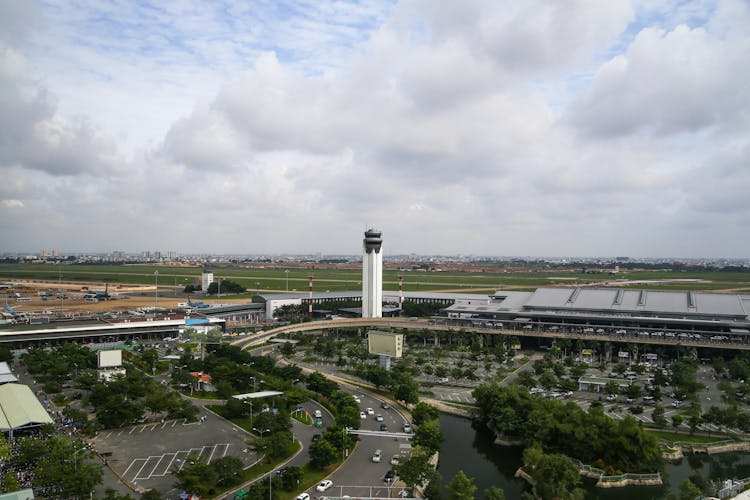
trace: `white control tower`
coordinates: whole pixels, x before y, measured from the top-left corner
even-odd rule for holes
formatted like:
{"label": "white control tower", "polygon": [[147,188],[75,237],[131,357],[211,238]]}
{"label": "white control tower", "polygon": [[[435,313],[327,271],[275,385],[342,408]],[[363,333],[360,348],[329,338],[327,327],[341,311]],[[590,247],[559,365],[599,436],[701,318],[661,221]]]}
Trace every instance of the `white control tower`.
{"label": "white control tower", "polygon": [[365,237],[363,243],[363,263],[362,318],[377,318],[382,317],[382,240],[382,232],[371,228],[365,231]]}

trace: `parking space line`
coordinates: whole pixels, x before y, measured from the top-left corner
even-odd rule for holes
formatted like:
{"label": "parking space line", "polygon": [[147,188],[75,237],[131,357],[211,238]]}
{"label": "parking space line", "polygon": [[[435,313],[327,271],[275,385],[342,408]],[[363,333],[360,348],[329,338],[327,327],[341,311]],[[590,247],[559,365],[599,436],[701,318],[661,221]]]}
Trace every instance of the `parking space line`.
{"label": "parking space line", "polygon": [[[139,471],[134,480],[141,480],[150,479],[154,470],[163,457],[165,455],[159,455],[157,456],[150,456]],[[150,471],[147,475],[143,476],[140,475],[142,470],[147,469],[147,465],[152,462],[156,459],[156,463],[150,468]]]}
{"label": "parking space line", "polygon": [[133,427],[128,434],[131,434],[135,431],[136,427]]}
{"label": "parking space line", "polygon": [[142,429],[138,432],[141,433],[148,427],[145,425],[144,425],[140,428]]}
{"label": "parking space line", "polygon": [[128,473],[128,472],[137,462],[141,462],[142,460],[145,464],[146,460],[147,459],[134,459],[130,464],[123,474],[122,474],[124,478]]}
{"label": "parking space line", "polygon": [[[151,477],[162,477],[166,475],[170,468],[173,461],[176,456],[176,453],[167,453],[163,455],[161,459],[154,468],[152,472]],[[167,465],[161,473],[158,472],[159,466],[163,462]],[[171,457],[169,459],[166,457]]]}

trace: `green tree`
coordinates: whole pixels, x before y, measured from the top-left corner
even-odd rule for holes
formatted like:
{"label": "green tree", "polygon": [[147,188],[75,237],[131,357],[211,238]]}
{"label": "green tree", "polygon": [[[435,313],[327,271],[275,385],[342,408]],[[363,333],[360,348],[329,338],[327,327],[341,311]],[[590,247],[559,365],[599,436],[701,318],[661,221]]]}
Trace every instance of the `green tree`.
{"label": "green tree", "polygon": [[3,475],[2,480],[2,484],[0,488],[0,492],[5,493],[15,492],[21,488],[20,484],[17,478],[17,475],[14,471],[10,470]]}
{"label": "green tree", "polygon": [[679,500],[694,500],[701,497],[702,493],[700,489],[688,479],[684,481],[680,484],[679,491]]}
{"label": "green tree", "polygon": [[652,415],[652,419],[654,423],[657,427],[662,428],[666,427],[667,422],[666,420],[664,407],[658,404],[653,410]]}
{"label": "green tree", "polygon": [[578,467],[568,457],[558,454],[545,454],[540,448],[530,447],[525,450],[523,455],[524,467],[534,481],[537,492],[543,499],[583,499],[583,491],[578,487],[581,480]]}
{"label": "green tree", "polygon": [[440,432],[439,421],[437,420],[430,420],[417,427],[413,440],[413,445],[421,446],[433,453],[439,450],[441,444],[444,439],[444,435]]}
{"label": "green tree", "polygon": [[158,491],[153,489],[150,489],[145,492],[141,494],[140,500],[160,500],[162,499],[161,495]]}
{"label": "green tree", "polygon": [[605,385],[605,391],[610,395],[618,394],[619,392],[619,387],[618,383],[613,380],[609,380]]}
{"label": "green tree", "polygon": [[484,496],[486,500],[505,500],[505,495],[504,491],[500,488],[495,486],[491,486],[490,488],[484,490]]}
{"label": "green tree", "polygon": [[237,484],[242,480],[243,462],[238,458],[230,456],[224,456],[211,463],[211,467],[215,470],[217,478],[216,484],[221,487],[228,487]]}
{"label": "green tree", "polygon": [[680,414],[675,414],[677,415],[672,415],[671,419],[672,421],[672,425],[674,428],[678,428],[684,421],[684,416]]}
{"label": "green tree", "polygon": [[338,457],[337,449],[326,439],[319,439],[319,440],[311,444],[309,451],[310,459],[310,464],[317,469],[322,469],[328,465],[336,461]]}
{"label": "green tree", "polygon": [[293,491],[298,488],[300,482],[304,476],[304,471],[299,467],[293,466],[289,466],[281,477],[282,488],[286,491]]}
{"label": "green tree", "polygon": [[426,421],[438,419],[440,415],[438,410],[434,407],[428,404],[423,402],[419,402],[412,411],[412,417],[415,425],[419,425]]}
{"label": "green tree", "polygon": [[209,465],[198,461],[198,457],[192,455],[185,458],[187,464],[179,470],[172,472],[177,479],[176,486],[184,491],[197,494],[202,496],[215,493],[215,490],[218,476],[215,469]]}
{"label": "green tree", "polygon": [[473,500],[477,488],[473,483],[474,479],[467,477],[463,470],[459,470],[450,482],[446,485],[446,489],[450,492],[450,498],[454,500]]}
{"label": "green tree", "polygon": [[406,483],[407,487],[412,488],[424,485],[430,479],[433,468],[429,461],[429,455],[423,453],[413,453],[410,457],[405,460],[400,461],[398,465],[394,467],[394,470],[401,479]]}
{"label": "green tree", "polygon": [[102,497],[102,500],[134,500],[133,497],[128,494],[120,495],[115,489],[111,488],[106,488],[104,497]]}

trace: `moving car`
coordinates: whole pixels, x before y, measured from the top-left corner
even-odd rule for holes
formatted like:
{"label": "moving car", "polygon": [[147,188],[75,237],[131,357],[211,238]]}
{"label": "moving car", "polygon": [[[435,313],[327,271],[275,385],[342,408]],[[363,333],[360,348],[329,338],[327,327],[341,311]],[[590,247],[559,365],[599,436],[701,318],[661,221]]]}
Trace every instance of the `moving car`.
{"label": "moving car", "polygon": [[328,489],[334,484],[331,480],[324,480],[316,486],[316,490],[320,492],[326,491]]}
{"label": "moving car", "polygon": [[389,484],[392,480],[393,481],[395,475],[393,471],[394,470],[388,470],[384,476],[384,481],[388,482]]}
{"label": "moving car", "polygon": [[384,420],[383,416],[381,414],[377,414],[375,418],[376,421],[379,422],[383,422]]}
{"label": "moving car", "polygon": [[374,410],[371,408],[369,407],[365,410],[368,415],[374,415]]}
{"label": "moving car", "polygon": [[310,495],[307,493],[303,493],[299,495],[298,495],[295,500],[310,500]]}
{"label": "moving car", "polygon": [[376,463],[380,463],[381,461],[382,454],[382,450],[378,449],[376,450],[375,450],[371,458],[372,462]]}
{"label": "moving car", "polygon": [[360,414],[360,418],[362,419],[366,419],[367,417],[367,416],[364,411],[361,411]]}
{"label": "moving car", "polygon": [[390,460],[390,464],[393,465],[398,465],[400,456],[398,455],[393,455]]}

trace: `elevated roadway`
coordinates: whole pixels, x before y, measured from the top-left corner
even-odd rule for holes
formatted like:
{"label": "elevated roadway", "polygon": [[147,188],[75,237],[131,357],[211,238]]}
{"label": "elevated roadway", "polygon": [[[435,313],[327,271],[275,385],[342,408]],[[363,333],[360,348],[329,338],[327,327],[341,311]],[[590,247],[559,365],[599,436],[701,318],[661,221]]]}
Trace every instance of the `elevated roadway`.
{"label": "elevated roadway", "polygon": [[653,338],[640,336],[634,331],[624,335],[555,331],[547,330],[536,327],[529,329],[501,329],[482,327],[453,325],[424,319],[390,318],[351,318],[315,321],[281,326],[233,341],[232,345],[244,348],[263,343],[276,336],[294,333],[305,333],[328,330],[358,328],[387,328],[417,331],[428,330],[434,332],[472,332],[480,334],[498,335],[507,337],[561,339],[575,339],[628,344],[638,344],[658,346],[680,346],[702,348],[744,350],[750,350],[750,344],[745,338],[742,342],[727,340],[664,338]]}

